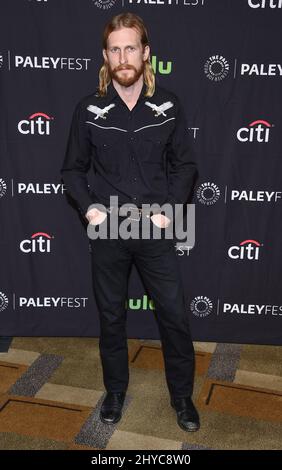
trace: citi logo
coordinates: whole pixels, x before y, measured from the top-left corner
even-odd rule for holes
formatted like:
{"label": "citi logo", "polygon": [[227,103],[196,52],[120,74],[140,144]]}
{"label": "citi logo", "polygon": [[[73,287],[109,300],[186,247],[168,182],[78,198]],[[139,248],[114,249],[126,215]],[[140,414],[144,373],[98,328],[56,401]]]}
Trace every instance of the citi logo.
{"label": "citi logo", "polygon": [[240,128],[237,132],[237,137],[240,142],[254,142],[265,143],[269,142],[270,128],[274,126],[270,124],[270,123],[264,120],[256,120],[249,124],[249,126]]}
{"label": "citi logo", "polygon": [[5,181],[1,178],[0,179],[0,198],[4,196],[6,193],[7,189],[7,185]]}
{"label": "citi logo", "polygon": [[157,58],[156,56],[152,56],[151,59],[151,64],[155,74],[158,72],[158,73],[167,75],[171,73],[172,69],[172,62],[170,61],[166,62],[166,64],[165,66],[163,61],[158,61],[157,63]]}
{"label": "citi logo", "polygon": [[273,9],[278,8],[282,8],[282,0],[248,0],[248,3],[249,7],[254,8],[269,8]]}
{"label": "citi logo", "polygon": [[21,134],[42,135],[50,135],[50,121],[55,119],[42,112],[38,112],[31,115],[27,120],[23,120],[18,123],[18,130]]}
{"label": "citi logo", "polygon": [[249,239],[249,240],[242,241],[239,246],[233,246],[229,248],[228,252],[228,256],[232,259],[238,259],[242,260],[246,259],[251,260],[255,260],[255,261],[259,259],[260,251],[260,247],[264,245],[262,243],[261,245],[258,241]]}
{"label": "citi logo", "polygon": [[8,303],[8,297],[2,292],[0,292],[0,311],[2,311],[6,309],[8,305],[9,301]]}
{"label": "citi logo", "polygon": [[32,235],[30,239],[26,239],[20,242],[20,250],[24,253],[39,253],[37,252],[44,253],[50,253],[51,249],[51,239],[55,238],[53,236],[52,238],[49,234],[42,232],[37,232]]}

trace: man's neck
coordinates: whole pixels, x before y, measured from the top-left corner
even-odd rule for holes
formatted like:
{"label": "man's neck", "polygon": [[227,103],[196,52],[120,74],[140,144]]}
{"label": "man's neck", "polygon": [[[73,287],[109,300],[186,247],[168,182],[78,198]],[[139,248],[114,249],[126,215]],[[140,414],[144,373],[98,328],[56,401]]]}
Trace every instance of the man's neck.
{"label": "man's neck", "polygon": [[113,79],[112,82],[114,87],[117,91],[123,101],[131,108],[135,105],[138,99],[142,89],[144,81],[142,74],[137,81],[132,85],[128,87],[123,86]]}

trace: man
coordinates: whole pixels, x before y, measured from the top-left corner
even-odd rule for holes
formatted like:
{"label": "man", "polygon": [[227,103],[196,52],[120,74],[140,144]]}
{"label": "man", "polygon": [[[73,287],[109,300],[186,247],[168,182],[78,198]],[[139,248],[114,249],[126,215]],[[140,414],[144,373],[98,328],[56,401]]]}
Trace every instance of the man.
{"label": "man", "polygon": [[[162,237],[146,239],[99,238],[91,239],[93,288],[99,312],[100,326],[100,352],[106,396],[101,406],[100,419],[105,423],[113,424],[119,421],[129,381],[125,302],[130,268],[134,262],[149,293],[154,302],[164,358],[166,379],[172,406],[176,409],[178,423],[185,431],[197,431],[200,426],[199,417],[191,398],[193,390],[194,372],[194,353],[184,301],[184,292],[173,241],[164,237],[164,230],[173,221],[159,210],[149,214],[141,208],[146,204],[185,204],[192,190],[197,169],[189,151],[184,111],[176,95],[157,85],[150,61],[150,50],[146,28],[141,18],[133,13],[123,13],[114,17],[105,27],[103,39],[103,51],[104,63],[100,70],[98,92],[86,97],[79,102],[74,113],[65,159],[61,172],[66,188],[91,226],[97,227],[108,222],[109,217],[117,207],[110,206],[110,197],[118,196],[118,206],[125,204],[136,207],[135,214],[128,217],[135,225],[141,223],[142,218],[149,216],[151,225],[159,228]],[[93,164],[94,173],[94,189],[89,193],[86,174]],[[94,203],[102,204],[107,210],[99,210]],[[118,214],[119,224],[126,216]]]}

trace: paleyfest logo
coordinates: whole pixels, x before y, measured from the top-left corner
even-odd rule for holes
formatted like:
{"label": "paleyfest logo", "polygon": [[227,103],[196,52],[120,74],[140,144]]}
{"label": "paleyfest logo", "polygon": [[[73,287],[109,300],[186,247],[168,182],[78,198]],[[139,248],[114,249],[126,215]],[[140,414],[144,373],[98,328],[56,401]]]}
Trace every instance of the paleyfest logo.
{"label": "paleyfest logo", "polygon": [[[70,70],[75,71],[88,70],[88,64],[92,59],[88,58],[76,57],[61,57],[39,56],[28,56],[14,55],[14,64],[15,68],[20,69],[31,69],[44,70],[48,69],[55,70]],[[8,51],[8,56],[11,57],[10,51]]]}

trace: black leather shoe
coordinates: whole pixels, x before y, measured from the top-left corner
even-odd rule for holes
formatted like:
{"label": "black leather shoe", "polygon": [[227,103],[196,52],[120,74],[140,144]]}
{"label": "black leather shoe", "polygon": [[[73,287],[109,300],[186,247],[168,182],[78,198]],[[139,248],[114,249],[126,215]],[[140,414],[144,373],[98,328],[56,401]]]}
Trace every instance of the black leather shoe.
{"label": "black leather shoe", "polygon": [[199,415],[190,397],[183,398],[171,398],[171,406],[176,410],[177,416],[177,421],[179,426],[184,430],[190,432],[198,431],[200,427],[200,422]]}
{"label": "black leather shoe", "polygon": [[118,422],[121,418],[121,413],[126,393],[126,392],[115,393],[113,392],[107,392],[106,396],[101,406],[100,413],[100,418],[103,423],[108,424],[114,424]]}

